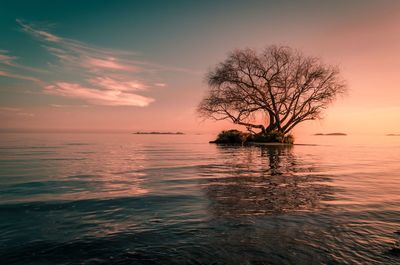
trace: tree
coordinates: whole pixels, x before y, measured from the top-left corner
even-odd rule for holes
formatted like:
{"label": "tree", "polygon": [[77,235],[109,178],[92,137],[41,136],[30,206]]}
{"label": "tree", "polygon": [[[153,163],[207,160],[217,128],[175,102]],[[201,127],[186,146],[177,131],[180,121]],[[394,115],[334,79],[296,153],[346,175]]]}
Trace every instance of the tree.
{"label": "tree", "polygon": [[299,51],[285,46],[269,46],[262,53],[258,54],[252,49],[235,50],[229,54],[228,58],[208,73],[207,78],[209,89],[199,105],[198,110],[200,116],[217,120],[229,120],[236,124],[245,126],[252,134],[257,129],[264,133],[275,131],[287,134],[299,123],[320,118],[323,111],[329,104],[346,91],[346,85],[340,74],[338,67],[324,64],[319,58],[306,56]]}

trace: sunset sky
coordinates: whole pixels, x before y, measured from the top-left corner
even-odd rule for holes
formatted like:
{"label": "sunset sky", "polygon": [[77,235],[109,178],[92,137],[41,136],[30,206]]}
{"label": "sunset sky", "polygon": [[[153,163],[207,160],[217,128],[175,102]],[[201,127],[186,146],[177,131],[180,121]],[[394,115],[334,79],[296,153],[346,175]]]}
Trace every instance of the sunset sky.
{"label": "sunset sky", "polygon": [[400,1],[150,1],[0,1],[0,129],[91,131],[99,130],[132,131],[141,130],[205,132],[229,128],[228,124],[200,120],[194,112],[206,89],[205,73],[224,58],[232,49],[249,47],[259,50],[271,44],[287,45],[301,50],[308,55],[319,56],[327,63],[338,64],[349,87],[348,94],[333,104],[321,121],[308,122],[296,128],[296,133],[337,132],[376,134],[400,133]]}

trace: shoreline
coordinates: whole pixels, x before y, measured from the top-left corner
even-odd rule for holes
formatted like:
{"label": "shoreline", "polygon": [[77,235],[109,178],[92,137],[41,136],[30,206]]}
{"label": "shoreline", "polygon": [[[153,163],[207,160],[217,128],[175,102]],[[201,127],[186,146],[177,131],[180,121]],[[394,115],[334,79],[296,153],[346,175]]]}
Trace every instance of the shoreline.
{"label": "shoreline", "polygon": [[291,144],[287,143],[283,143],[269,142],[271,143],[265,142],[252,142],[244,143],[243,145],[238,143],[239,144],[221,143],[217,143],[213,141],[211,141],[208,143],[224,146],[277,146],[282,147],[301,146],[318,146],[318,144],[295,144],[297,143]]}

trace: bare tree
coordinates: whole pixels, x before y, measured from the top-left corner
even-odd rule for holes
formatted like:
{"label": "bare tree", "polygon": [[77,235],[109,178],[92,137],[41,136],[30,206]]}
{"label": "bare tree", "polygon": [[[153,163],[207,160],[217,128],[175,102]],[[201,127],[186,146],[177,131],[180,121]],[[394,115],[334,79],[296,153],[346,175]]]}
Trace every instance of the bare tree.
{"label": "bare tree", "polygon": [[345,81],[340,77],[338,67],[324,64],[318,58],[306,56],[300,52],[284,46],[269,46],[259,55],[252,49],[236,50],[229,54],[227,59],[215,67],[207,76],[209,90],[198,106],[198,112],[203,117],[218,120],[231,120],[233,123],[246,126],[251,133],[255,129],[259,129],[263,132],[278,131],[285,134],[289,132],[298,124],[304,121],[317,119],[321,117],[322,111],[339,95],[346,91]]}

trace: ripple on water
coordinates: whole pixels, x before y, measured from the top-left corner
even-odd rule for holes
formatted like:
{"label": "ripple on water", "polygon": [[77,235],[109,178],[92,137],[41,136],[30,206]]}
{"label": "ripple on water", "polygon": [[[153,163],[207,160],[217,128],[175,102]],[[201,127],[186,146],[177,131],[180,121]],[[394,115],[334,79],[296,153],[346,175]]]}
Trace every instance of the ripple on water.
{"label": "ripple on water", "polygon": [[6,264],[396,264],[400,262],[399,251],[400,209],[400,195],[397,188],[400,184],[400,166],[397,162],[400,149],[376,148],[372,146],[302,145],[291,147],[233,147],[209,145],[206,140],[191,135],[178,138],[162,137],[155,138],[125,135],[74,135],[45,136],[10,135],[0,145],[0,258]]}

